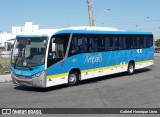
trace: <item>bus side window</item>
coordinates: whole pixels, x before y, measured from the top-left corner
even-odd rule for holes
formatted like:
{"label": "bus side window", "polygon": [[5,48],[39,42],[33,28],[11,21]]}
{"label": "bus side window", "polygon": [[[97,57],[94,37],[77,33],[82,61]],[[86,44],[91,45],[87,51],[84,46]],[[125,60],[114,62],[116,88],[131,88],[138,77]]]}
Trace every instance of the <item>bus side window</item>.
{"label": "bus side window", "polygon": [[76,40],[78,40],[77,44],[78,52],[79,53],[83,52],[82,44],[82,40],[79,36],[78,39]]}
{"label": "bus side window", "polygon": [[127,49],[126,41],[126,37],[121,37],[122,45],[121,45],[123,50]]}
{"label": "bus side window", "polygon": [[130,36],[130,47],[131,49],[135,49],[135,44],[134,37],[132,36]]}
{"label": "bus side window", "polygon": [[143,39],[145,38],[140,38],[140,49],[142,49],[144,45]]}
{"label": "bus side window", "polygon": [[97,52],[98,51],[98,47],[97,38],[93,37],[91,40],[92,47],[94,52]]}
{"label": "bus side window", "polygon": [[133,38],[134,44],[134,49],[137,49],[138,45],[137,47],[137,42],[136,37]]}
{"label": "bus side window", "polygon": [[83,37],[79,37],[78,40],[78,53],[83,53],[88,51],[87,44],[87,38]]}
{"label": "bus side window", "polygon": [[119,42],[117,37],[113,37],[112,40],[112,44],[113,50],[115,50],[119,49]]}
{"label": "bus side window", "polygon": [[143,45],[145,49],[147,46],[146,41],[146,37],[142,38],[144,39],[144,45]]}
{"label": "bus side window", "polygon": [[78,37],[73,37],[71,43],[69,53],[69,55],[73,55],[77,53],[78,52],[78,48],[77,45],[78,47],[77,43],[78,45],[77,38]]}
{"label": "bus side window", "polygon": [[97,42],[98,40],[98,51],[100,51],[100,52],[105,50],[105,47],[104,42],[105,44],[103,37],[101,36],[99,36]]}
{"label": "bus side window", "polygon": [[138,38],[136,38],[137,48],[140,48],[140,39]]}
{"label": "bus side window", "polygon": [[120,47],[119,40],[117,37],[116,39],[115,42],[116,40],[115,45],[115,49],[118,50],[119,50],[119,45]]}
{"label": "bus side window", "polygon": [[87,45],[87,39],[88,38],[84,37],[82,39],[82,52],[88,52],[88,45],[87,47],[88,43]]}
{"label": "bus side window", "polygon": [[129,49],[131,48],[130,40],[131,39],[127,37],[126,40],[126,48]]}
{"label": "bus side window", "polygon": [[89,52],[93,52],[93,47],[92,42],[92,38],[89,37],[88,40],[87,44],[88,46],[88,50]]}
{"label": "bus side window", "polygon": [[124,49],[123,46],[123,38],[121,37],[119,37],[119,48],[120,50]]}
{"label": "bus side window", "polygon": [[149,38],[146,38],[146,46],[148,49],[149,45]]}
{"label": "bus side window", "polygon": [[154,38],[150,37],[150,46],[153,46],[153,39]]}
{"label": "bus side window", "polygon": [[151,37],[147,38],[147,46],[148,48],[152,46],[153,44],[153,39],[154,38]]}
{"label": "bus side window", "polygon": [[113,50],[113,38],[111,37],[109,38],[110,42],[110,50]]}
{"label": "bus side window", "polygon": [[110,39],[111,38],[107,37],[105,39],[105,50],[110,50]]}
{"label": "bus side window", "polygon": [[132,49],[136,49],[136,44],[134,36],[132,36],[131,43],[131,45]]}

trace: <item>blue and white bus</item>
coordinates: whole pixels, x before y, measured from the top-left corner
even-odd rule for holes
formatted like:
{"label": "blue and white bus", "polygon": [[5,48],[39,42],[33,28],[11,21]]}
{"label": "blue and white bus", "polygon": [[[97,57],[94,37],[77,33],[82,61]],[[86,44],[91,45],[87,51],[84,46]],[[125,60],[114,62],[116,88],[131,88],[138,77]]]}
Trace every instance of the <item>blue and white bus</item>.
{"label": "blue and white bus", "polygon": [[13,82],[19,85],[24,85],[36,87],[42,87],[42,88],[54,86],[62,84],[67,84],[70,86],[77,85],[79,81],[92,78],[123,72],[127,72],[132,75],[136,69],[140,69],[149,66],[153,65],[154,61],[153,33],[149,32],[134,32],[122,31],[110,28],[94,27],[72,27],[72,28],[49,30],[45,30],[39,31],[34,33],[17,35],[16,39],[12,53],[11,60],[11,75]]}

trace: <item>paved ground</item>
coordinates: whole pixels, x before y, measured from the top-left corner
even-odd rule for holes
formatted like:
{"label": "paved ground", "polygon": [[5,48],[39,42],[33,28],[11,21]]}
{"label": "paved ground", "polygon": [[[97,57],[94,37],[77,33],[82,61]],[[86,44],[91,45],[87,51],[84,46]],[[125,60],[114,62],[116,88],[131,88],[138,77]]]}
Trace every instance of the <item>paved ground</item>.
{"label": "paved ground", "polygon": [[[139,70],[133,75],[128,76],[124,73],[113,75],[103,77],[92,80],[83,81],[80,85],[73,87],[60,86],[43,89],[27,87],[19,86],[14,86],[11,82],[5,83],[0,83],[0,107],[3,108],[42,108],[160,108],[160,71],[159,73],[160,67],[160,57],[155,57],[155,62],[154,66]],[[113,117],[115,116],[128,117],[128,115],[72,115],[74,117],[81,116],[94,117],[94,116],[98,117],[102,117],[107,116]],[[70,117],[71,115],[53,115],[58,117]],[[158,117],[158,115],[145,115],[145,116],[149,117],[156,116]],[[135,117],[144,116],[144,115],[132,115]]]}
{"label": "paved ground", "polygon": [[0,75],[0,83],[12,82],[11,81],[11,75],[9,74],[5,75]]}

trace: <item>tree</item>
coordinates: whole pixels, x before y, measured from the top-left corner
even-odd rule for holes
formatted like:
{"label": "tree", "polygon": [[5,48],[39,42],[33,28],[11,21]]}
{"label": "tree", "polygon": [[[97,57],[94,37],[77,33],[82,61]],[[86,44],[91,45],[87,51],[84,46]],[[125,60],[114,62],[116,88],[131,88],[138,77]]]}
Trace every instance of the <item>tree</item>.
{"label": "tree", "polygon": [[155,42],[155,46],[156,46],[160,47],[160,39],[157,39]]}

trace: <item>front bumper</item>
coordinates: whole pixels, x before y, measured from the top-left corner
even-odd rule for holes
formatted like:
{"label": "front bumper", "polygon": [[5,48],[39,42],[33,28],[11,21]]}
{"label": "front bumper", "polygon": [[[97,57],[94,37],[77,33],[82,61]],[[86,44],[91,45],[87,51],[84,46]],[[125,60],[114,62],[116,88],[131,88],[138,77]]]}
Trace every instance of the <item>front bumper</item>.
{"label": "front bumper", "polygon": [[13,81],[14,84],[20,85],[31,86],[35,87],[46,88],[46,72],[44,72],[39,76],[38,77],[24,76],[17,75],[12,72],[11,73],[11,77]]}

